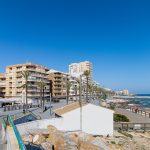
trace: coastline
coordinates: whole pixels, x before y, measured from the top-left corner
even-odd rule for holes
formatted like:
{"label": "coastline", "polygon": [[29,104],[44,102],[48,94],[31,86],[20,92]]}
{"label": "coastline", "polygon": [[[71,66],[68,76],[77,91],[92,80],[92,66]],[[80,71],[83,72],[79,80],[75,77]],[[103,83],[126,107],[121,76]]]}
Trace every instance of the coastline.
{"label": "coastline", "polygon": [[134,98],[145,98],[150,99],[150,96],[139,96],[133,95],[135,96],[130,95],[128,96],[113,96],[113,98],[121,98],[119,99],[124,98],[131,98],[129,99]]}
{"label": "coastline", "polygon": [[113,96],[113,100],[111,101],[114,101],[117,105],[117,103],[120,104],[130,104],[130,106],[135,105],[133,104],[138,104],[139,106],[140,107],[145,109],[146,108],[150,108],[150,95],[135,95],[123,96],[117,95],[119,96]]}

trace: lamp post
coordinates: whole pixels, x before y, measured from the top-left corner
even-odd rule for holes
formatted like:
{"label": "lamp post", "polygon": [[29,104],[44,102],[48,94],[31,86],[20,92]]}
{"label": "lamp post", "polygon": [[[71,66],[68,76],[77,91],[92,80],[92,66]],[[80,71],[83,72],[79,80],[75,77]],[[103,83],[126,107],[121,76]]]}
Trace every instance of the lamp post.
{"label": "lamp post", "polygon": [[43,87],[43,110],[44,112],[44,107],[45,103],[44,105],[45,97],[45,93],[46,87]]}
{"label": "lamp post", "polygon": [[75,98],[77,102],[78,97],[77,99],[77,86],[77,85],[75,85],[75,96],[76,98]]}
{"label": "lamp post", "polygon": [[50,94],[50,117],[52,113],[51,106],[51,92]]}
{"label": "lamp post", "polygon": [[50,97],[50,117],[52,113],[51,106],[52,95],[51,91],[52,85],[52,81],[50,81],[49,85]]}
{"label": "lamp post", "polygon": [[80,80],[79,85],[80,83],[79,88],[79,97],[80,111],[80,129],[82,132],[82,96],[81,98],[82,90],[82,75],[80,75]]}

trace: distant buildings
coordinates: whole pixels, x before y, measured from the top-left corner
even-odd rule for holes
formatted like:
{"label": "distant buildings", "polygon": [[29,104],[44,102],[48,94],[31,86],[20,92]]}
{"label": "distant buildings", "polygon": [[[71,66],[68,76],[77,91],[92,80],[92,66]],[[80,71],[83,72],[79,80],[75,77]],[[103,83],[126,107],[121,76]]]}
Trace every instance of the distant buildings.
{"label": "distant buildings", "polygon": [[129,91],[126,89],[122,91],[122,94],[125,95],[129,95]]}
{"label": "distant buildings", "polygon": [[86,70],[90,71],[90,73],[89,80],[92,81],[92,63],[88,61],[83,61],[85,62],[74,63],[70,64],[69,67],[69,74],[74,76],[78,77],[83,74],[84,74],[84,71],[88,71]]}
{"label": "distant buildings", "polygon": [[129,95],[129,91],[127,89],[123,89],[125,90],[119,91],[114,92],[117,94],[115,95],[128,96]]}

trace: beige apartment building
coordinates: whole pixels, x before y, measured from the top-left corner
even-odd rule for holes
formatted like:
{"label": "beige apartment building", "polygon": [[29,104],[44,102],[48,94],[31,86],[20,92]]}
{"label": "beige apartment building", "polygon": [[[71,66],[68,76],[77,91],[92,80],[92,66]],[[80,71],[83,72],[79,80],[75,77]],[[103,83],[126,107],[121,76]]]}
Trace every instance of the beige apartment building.
{"label": "beige apartment building", "polygon": [[66,95],[66,89],[67,75],[65,73],[58,71],[54,70],[50,70],[48,73],[48,79],[52,81],[52,96],[65,97]]}
{"label": "beige apartment building", "polygon": [[86,70],[90,71],[90,75],[89,80],[92,81],[92,63],[88,61],[83,61],[85,62],[74,63],[70,64],[69,67],[69,74],[75,76],[79,78],[79,76],[83,74],[85,70],[86,72]]}
{"label": "beige apartment building", "polygon": [[4,73],[0,73],[0,97],[4,98],[5,96],[6,88],[6,84],[5,86],[6,82],[6,77]]}
{"label": "beige apartment building", "polygon": [[40,90],[37,84],[37,83],[42,81],[43,82],[46,84],[45,89],[44,94],[45,92],[45,97],[50,95],[50,91],[49,86],[50,83],[47,77],[49,69],[46,67],[39,65],[30,63],[27,63],[23,64],[19,64],[8,66],[6,68],[6,91],[5,96],[8,97],[20,97],[24,95],[25,93],[25,88],[24,90],[21,86],[25,83],[25,79],[23,77],[21,73],[23,71],[29,71],[31,74],[29,78],[28,79],[28,97],[32,98],[36,98],[35,99],[40,97]]}
{"label": "beige apartment building", "polygon": [[52,96],[63,97],[65,98],[67,93],[66,90],[67,92],[66,83],[67,85],[67,81],[69,81],[71,86],[70,85],[69,95],[75,95],[76,93],[75,87],[76,89],[78,85],[77,86],[78,82],[77,84],[77,78],[70,75],[66,73],[59,71],[54,70],[50,70],[49,73],[48,77],[50,81],[51,79],[52,83]]}

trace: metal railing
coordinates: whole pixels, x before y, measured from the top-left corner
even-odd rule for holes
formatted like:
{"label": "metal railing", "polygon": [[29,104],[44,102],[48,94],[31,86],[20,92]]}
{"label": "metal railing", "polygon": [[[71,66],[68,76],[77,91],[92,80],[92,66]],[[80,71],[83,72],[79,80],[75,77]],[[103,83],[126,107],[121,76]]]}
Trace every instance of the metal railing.
{"label": "metal railing", "polygon": [[[8,114],[7,117],[6,123],[3,117],[2,120],[2,124],[5,130],[7,130],[7,126],[9,122],[9,126],[10,124],[12,128],[18,143],[19,147],[20,150],[26,150],[26,148],[24,144],[18,131],[12,120],[11,116]],[[9,134],[8,132],[7,134]]]}
{"label": "metal railing", "polygon": [[6,124],[3,116],[2,118],[2,124],[5,130],[6,130],[7,125]]}
{"label": "metal railing", "polygon": [[141,130],[145,132],[148,131],[150,131],[150,123],[140,123],[126,122],[114,122],[114,130],[126,130],[127,131],[132,130],[136,131]]}

